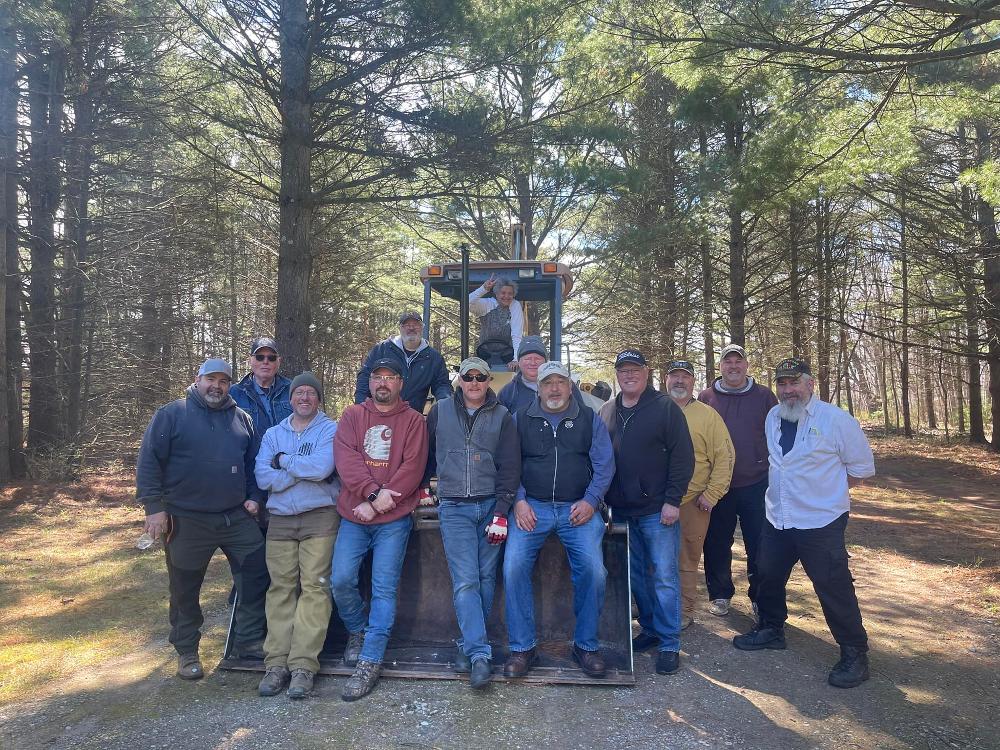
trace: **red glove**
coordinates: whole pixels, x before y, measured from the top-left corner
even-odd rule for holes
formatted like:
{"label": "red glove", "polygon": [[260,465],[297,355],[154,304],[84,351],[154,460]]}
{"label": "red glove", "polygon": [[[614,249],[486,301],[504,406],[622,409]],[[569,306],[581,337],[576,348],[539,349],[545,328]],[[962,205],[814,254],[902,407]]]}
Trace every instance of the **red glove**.
{"label": "red glove", "polygon": [[494,515],[490,524],[485,530],[485,534],[488,538],[489,543],[493,545],[497,545],[502,543],[506,540],[508,532],[507,523],[507,518],[499,515]]}
{"label": "red glove", "polygon": [[418,506],[433,506],[436,502],[435,498],[430,492],[429,488],[420,488],[418,492]]}

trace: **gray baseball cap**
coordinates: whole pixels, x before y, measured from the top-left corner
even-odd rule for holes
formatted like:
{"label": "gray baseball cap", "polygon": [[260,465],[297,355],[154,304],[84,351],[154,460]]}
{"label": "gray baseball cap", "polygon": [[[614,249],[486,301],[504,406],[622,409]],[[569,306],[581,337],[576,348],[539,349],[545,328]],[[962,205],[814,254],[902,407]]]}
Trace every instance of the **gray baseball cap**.
{"label": "gray baseball cap", "polygon": [[559,375],[568,379],[570,378],[570,372],[568,368],[560,362],[556,361],[547,361],[538,367],[537,378],[537,382],[541,383],[548,377],[554,375]]}
{"label": "gray baseball cap", "polygon": [[208,358],[201,366],[198,372],[199,377],[211,374],[221,373],[226,375],[231,381],[233,376],[232,369],[228,362],[222,359],[216,358]]}
{"label": "gray baseball cap", "polygon": [[459,375],[463,375],[467,373],[471,370],[477,370],[482,374],[490,375],[490,367],[484,360],[478,357],[469,357],[460,364],[459,371]]}

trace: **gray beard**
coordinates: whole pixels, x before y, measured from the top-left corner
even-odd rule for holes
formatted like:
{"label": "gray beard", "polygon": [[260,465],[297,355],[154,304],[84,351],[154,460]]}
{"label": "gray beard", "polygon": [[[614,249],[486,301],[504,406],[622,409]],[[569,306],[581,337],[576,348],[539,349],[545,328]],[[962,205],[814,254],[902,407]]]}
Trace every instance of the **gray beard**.
{"label": "gray beard", "polygon": [[805,413],[806,407],[808,402],[800,402],[794,406],[786,402],[779,402],[778,409],[778,414],[780,418],[797,424]]}
{"label": "gray beard", "polygon": [[219,395],[205,394],[204,397],[205,402],[212,408],[217,408],[222,405],[226,398],[226,395]]}
{"label": "gray beard", "polygon": [[690,397],[691,393],[687,389],[680,386],[675,386],[670,389],[670,393],[671,397],[678,399],[685,399]]}
{"label": "gray beard", "polygon": [[410,351],[414,351],[420,345],[422,336],[417,335],[409,336],[401,336],[401,340],[405,348]]}

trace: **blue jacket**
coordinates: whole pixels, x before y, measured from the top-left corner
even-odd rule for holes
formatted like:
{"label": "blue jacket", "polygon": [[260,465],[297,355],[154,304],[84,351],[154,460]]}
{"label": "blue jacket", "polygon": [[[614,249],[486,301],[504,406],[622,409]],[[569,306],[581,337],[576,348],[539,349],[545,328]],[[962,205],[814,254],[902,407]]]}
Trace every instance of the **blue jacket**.
{"label": "blue jacket", "polygon": [[452,388],[443,356],[423,339],[416,353],[408,357],[402,344],[401,337],[397,336],[378,343],[370,352],[357,376],[355,399],[355,404],[363,403],[370,395],[369,379],[375,362],[384,358],[392,358],[399,362],[404,373],[404,382],[401,394],[402,400],[408,402],[411,408],[422,414],[428,399],[428,392],[433,393],[435,399],[440,401],[453,395]]}
{"label": "blue jacket", "polygon": [[575,502],[583,498],[596,508],[600,505],[615,473],[615,465],[612,444],[606,427],[599,415],[576,399],[572,399],[555,432],[543,412],[537,398],[533,403],[516,414],[515,418],[521,443],[522,461],[522,480],[517,499],[527,498],[556,502]]}
{"label": "blue jacket", "polygon": [[269,415],[253,381],[253,373],[249,373],[240,381],[231,387],[230,394],[240,408],[250,415],[254,424],[256,440],[253,451],[255,457],[260,447],[260,442],[267,430],[281,422],[292,414],[289,388],[292,380],[277,374],[267,396],[273,413],[273,420]]}
{"label": "blue jacket", "polygon": [[[283,516],[297,515],[318,508],[336,505],[340,482],[333,474],[335,466],[333,446],[337,423],[320,411],[301,433],[296,433],[291,424],[292,417],[288,417],[265,433],[256,461],[255,474],[259,488],[269,491],[267,506],[270,515]],[[280,469],[272,468],[272,458],[279,453],[283,454],[279,459]]]}
{"label": "blue jacket", "polygon": [[255,481],[253,448],[255,444],[253,422],[230,397],[220,408],[210,408],[193,384],[186,390],[186,396],[162,407],[157,411],[144,434],[137,461],[137,498],[145,507],[147,515],[163,511],[180,514],[229,511],[240,507],[247,498],[260,502],[264,499]]}

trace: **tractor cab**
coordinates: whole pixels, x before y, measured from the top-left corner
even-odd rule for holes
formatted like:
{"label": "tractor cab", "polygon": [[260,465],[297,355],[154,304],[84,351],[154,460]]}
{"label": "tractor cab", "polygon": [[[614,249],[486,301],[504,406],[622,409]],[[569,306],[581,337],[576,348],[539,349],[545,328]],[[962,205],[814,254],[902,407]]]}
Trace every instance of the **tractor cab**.
{"label": "tractor cab", "polygon": [[[493,374],[493,387],[497,392],[516,374],[507,368],[507,364],[484,351],[477,351],[478,323],[470,325],[467,304],[463,304],[469,295],[492,277],[509,279],[517,284],[517,299],[525,309],[535,304],[548,313],[549,360],[561,360],[562,303],[572,290],[573,280],[569,269],[565,264],[547,261],[513,260],[507,261],[468,262],[428,265],[421,270],[421,278],[424,288],[423,314],[424,324],[424,337],[429,339],[435,296],[456,301],[461,324],[462,360],[472,353],[490,363]],[[514,352],[512,359],[516,359],[518,353]]]}

